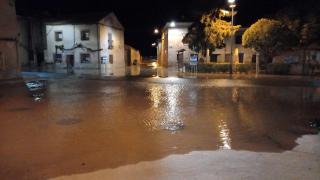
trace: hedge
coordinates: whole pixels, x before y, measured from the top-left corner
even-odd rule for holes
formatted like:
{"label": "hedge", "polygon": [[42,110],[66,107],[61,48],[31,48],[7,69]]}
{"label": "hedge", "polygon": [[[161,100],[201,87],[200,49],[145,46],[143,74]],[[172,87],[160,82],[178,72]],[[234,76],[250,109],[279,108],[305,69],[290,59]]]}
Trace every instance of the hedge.
{"label": "hedge", "polygon": [[290,70],[290,65],[288,64],[268,64],[267,67],[267,73],[270,74],[282,75],[286,75],[289,74]]}
{"label": "hedge", "polygon": [[[198,72],[201,73],[227,73],[229,72],[230,64],[198,64]],[[253,70],[255,70],[255,64],[236,64],[235,67],[237,72],[244,73],[248,73]],[[189,64],[185,64],[186,70],[186,71],[190,71],[191,70],[191,66]]]}

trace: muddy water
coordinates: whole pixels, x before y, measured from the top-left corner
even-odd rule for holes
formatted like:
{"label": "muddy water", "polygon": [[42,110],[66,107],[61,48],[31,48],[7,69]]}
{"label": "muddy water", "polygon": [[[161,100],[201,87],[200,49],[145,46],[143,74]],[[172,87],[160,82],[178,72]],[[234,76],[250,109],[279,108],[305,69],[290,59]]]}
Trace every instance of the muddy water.
{"label": "muddy water", "polygon": [[143,80],[131,81],[115,81],[65,80],[53,80],[49,81],[40,101],[35,101],[34,94],[27,89],[24,84],[1,85],[0,92],[0,179],[43,179],[77,173],[89,172],[101,169],[117,167],[140,162],[157,160],[173,154],[182,154],[194,151],[226,150],[230,149],[263,152],[281,152],[292,149],[296,146],[295,140],[303,134],[317,133],[316,128],[310,126],[320,115],[320,88],[296,86],[259,86],[247,81],[244,87],[237,81],[227,83],[223,80],[214,80],[200,81],[176,79],[174,83],[171,79],[163,79],[158,81],[147,82]]}

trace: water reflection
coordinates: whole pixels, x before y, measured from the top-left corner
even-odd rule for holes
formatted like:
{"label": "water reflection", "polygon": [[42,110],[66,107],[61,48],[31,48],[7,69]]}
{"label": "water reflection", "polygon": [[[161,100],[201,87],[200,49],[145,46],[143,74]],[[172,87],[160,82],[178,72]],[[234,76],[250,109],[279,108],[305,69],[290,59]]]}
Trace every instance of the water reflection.
{"label": "water reflection", "polygon": [[[193,151],[207,151],[221,149],[229,149],[262,152],[282,152],[296,147],[296,139],[304,134],[317,133],[319,128],[320,106],[320,89],[304,87],[277,87],[267,86],[233,87],[229,83],[225,86],[213,81],[207,82],[199,82],[195,85],[193,81],[174,79],[159,79],[159,82],[137,81],[117,81],[69,80],[61,79],[49,81],[46,93],[46,100],[41,103],[34,103],[25,88],[5,87],[0,87],[0,112],[1,116],[0,127],[0,137],[2,145],[0,152],[2,159],[0,173],[12,172],[13,177],[4,179],[21,179],[21,174],[29,174],[31,169],[36,169],[29,179],[45,179],[63,174],[72,174],[107,168],[112,168],[147,161],[157,160],[173,154],[186,154]],[[23,167],[15,165],[23,163]],[[80,166],[84,163],[89,166]]]}
{"label": "water reflection", "polygon": [[152,86],[149,91],[150,91],[150,97],[149,97],[152,103],[153,103],[153,107],[156,108],[158,108],[161,100],[162,98],[163,88],[159,86]]}
{"label": "water reflection", "polygon": [[234,103],[238,103],[240,99],[239,88],[232,88],[232,100]]}
{"label": "water reflection", "polygon": [[228,150],[232,149],[231,148],[231,142],[230,131],[229,129],[226,121],[221,119],[219,122],[218,129],[219,127],[219,134],[220,140],[222,144],[223,145],[219,147],[219,149]]}
{"label": "water reflection", "polygon": [[[148,90],[149,92],[149,100],[151,101],[152,105],[152,111],[153,115],[152,116],[153,118],[147,120],[145,123],[150,129],[155,130],[163,129],[171,131],[176,131],[183,128],[184,126],[183,121],[182,121],[180,116],[179,97],[180,94],[182,89],[178,86],[174,85],[165,86],[165,87],[158,85],[154,85]],[[161,103],[163,103],[162,106],[161,105],[160,107]]]}

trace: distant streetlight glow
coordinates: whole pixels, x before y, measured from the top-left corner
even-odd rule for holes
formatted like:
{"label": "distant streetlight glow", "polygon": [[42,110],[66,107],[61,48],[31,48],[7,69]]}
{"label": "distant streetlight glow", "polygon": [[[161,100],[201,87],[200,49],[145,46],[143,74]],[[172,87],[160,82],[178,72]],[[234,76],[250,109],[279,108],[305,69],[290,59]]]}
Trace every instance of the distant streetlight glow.
{"label": "distant streetlight glow", "polygon": [[159,29],[155,28],[157,29],[154,29],[154,34],[159,34]]}
{"label": "distant streetlight glow", "polygon": [[152,43],[152,47],[156,47],[157,44],[156,43]]}
{"label": "distant streetlight glow", "polygon": [[176,27],[176,24],[173,20],[170,24],[170,27],[173,27],[171,28]]}
{"label": "distant streetlight glow", "polygon": [[228,2],[230,6],[230,8],[235,8],[236,6],[236,1],[234,0],[228,0]]}

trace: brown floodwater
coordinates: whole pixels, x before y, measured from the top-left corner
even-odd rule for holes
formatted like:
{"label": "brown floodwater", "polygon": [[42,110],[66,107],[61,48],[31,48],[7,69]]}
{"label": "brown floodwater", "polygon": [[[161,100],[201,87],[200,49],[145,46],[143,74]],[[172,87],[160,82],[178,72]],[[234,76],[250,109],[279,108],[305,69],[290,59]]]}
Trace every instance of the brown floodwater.
{"label": "brown floodwater", "polygon": [[272,152],[277,153],[293,149],[296,145],[295,140],[302,135],[317,133],[317,129],[311,126],[315,121],[319,121],[320,113],[320,89],[313,86],[287,86],[283,84],[275,86],[257,84],[253,81],[223,80],[200,80],[168,78],[164,79],[146,79],[110,81],[103,81],[79,79],[60,79],[47,81],[45,89],[30,92],[24,83],[4,84],[0,85],[0,179],[43,179],[65,175],[95,171],[100,169],[111,168],[147,161],[158,160],[173,154],[184,154],[192,151],[243,150],[259,152]]}

